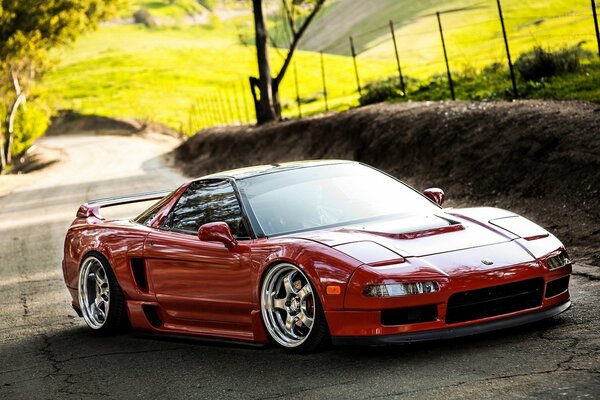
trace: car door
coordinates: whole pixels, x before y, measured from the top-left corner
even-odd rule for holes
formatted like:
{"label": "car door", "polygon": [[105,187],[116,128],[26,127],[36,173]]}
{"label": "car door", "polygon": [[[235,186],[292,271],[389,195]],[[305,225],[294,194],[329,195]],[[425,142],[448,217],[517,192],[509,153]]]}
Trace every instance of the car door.
{"label": "car door", "polygon": [[[249,261],[249,248],[245,243],[250,239],[243,220],[239,203],[231,183],[225,180],[215,181],[194,181],[182,195],[160,227],[149,234],[144,245],[144,256],[148,272],[158,302],[167,316],[165,324],[171,323],[173,328],[195,326],[211,330],[216,333],[231,330],[244,330],[250,327],[252,303],[251,265]],[[197,235],[198,228],[205,223],[218,221],[226,222],[239,242],[238,246],[228,250],[222,243],[200,241]]]}

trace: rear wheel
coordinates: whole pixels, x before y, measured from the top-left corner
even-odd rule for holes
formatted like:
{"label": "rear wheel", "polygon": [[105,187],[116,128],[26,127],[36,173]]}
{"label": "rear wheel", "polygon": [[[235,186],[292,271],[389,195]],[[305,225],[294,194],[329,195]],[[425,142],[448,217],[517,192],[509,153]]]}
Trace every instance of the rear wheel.
{"label": "rear wheel", "polygon": [[261,310],[266,329],[272,341],[289,351],[298,352],[308,352],[315,351],[325,346],[329,340],[329,334],[323,310],[319,298],[307,276],[297,266],[287,263],[283,263],[274,266],[267,273],[263,281],[261,289]]}
{"label": "rear wheel", "polygon": [[121,332],[127,325],[127,320],[123,295],[121,289],[111,268],[107,261],[99,255],[91,254],[86,257],[82,263],[79,276],[78,285],[78,295],[80,308],[84,319],[87,325],[95,332],[102,335],[108,335]]}

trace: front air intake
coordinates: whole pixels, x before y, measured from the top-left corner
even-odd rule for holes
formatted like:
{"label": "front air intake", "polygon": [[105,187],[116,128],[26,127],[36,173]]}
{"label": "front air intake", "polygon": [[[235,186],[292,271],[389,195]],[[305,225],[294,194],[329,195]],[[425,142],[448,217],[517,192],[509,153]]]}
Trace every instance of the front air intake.
{"label": "front air intake", "polygon": [[385,326],[391,326],[436,321],[438,316],[437,311],[437,305],[427,305],[425,306],[411,307],[396,309],[383,310],[381,313],[381,324]]}
{"label": "front air intake", "polygon": [[556,296],[565,292],[568,290],[569,282],[569,276],[565,276],[556,280],[551,281],[547,283],[546,288],[546,292],[545,297],[550,298]]}
{"label": "front air intake", "polygon": [[544,280],[541,278],[537,278],[518,282],[469,291],[456,293],[449,297],[446,316],[446,323],[450,324],[501,315],[537,307],[542,304],[542,300],[544,285]]}

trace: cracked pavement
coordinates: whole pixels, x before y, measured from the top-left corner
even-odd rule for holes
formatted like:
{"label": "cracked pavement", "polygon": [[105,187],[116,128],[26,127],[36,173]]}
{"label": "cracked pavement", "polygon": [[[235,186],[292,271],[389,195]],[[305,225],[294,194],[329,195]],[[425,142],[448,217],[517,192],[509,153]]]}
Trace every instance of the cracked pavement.
{"label": "cracked pavement", "polygon": [[[70,300],[62,280],[61,263],[64,234],[79,205],[87,199],[174,187],[186,179],[166,165],[161,155],[176,145],[174,139],[127,136],[94,136],[74,135],[43,138],[40,145],[62,150],[66,160],[14,182],[14,191],[0,198],[0,399],[191,398],[305,399],[342,398],[394,399],[398,398],[591,399],[600,397],[600,268],[576,263],[571,283],[573,307],[558,317],[523,327],[462,339],[392,347],[342,347],[311,355],[290,355],[274,347],[257,347],[172,337],[164,338],[132,332],[121,336],[103,338],[93,335],[70,308]],[[135,213],[140,208],[128,207],[118,212]]]}

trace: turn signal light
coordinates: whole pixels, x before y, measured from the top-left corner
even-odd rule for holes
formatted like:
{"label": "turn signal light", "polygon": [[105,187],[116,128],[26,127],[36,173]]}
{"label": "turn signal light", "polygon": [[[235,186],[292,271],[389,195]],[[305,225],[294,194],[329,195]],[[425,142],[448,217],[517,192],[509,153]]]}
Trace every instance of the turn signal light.
{"label": "turn signal light", "polygon": [[326,293],[329,295],[340,295],[341,293],[341,288],[338,286],[327,286],[326,289]]}

